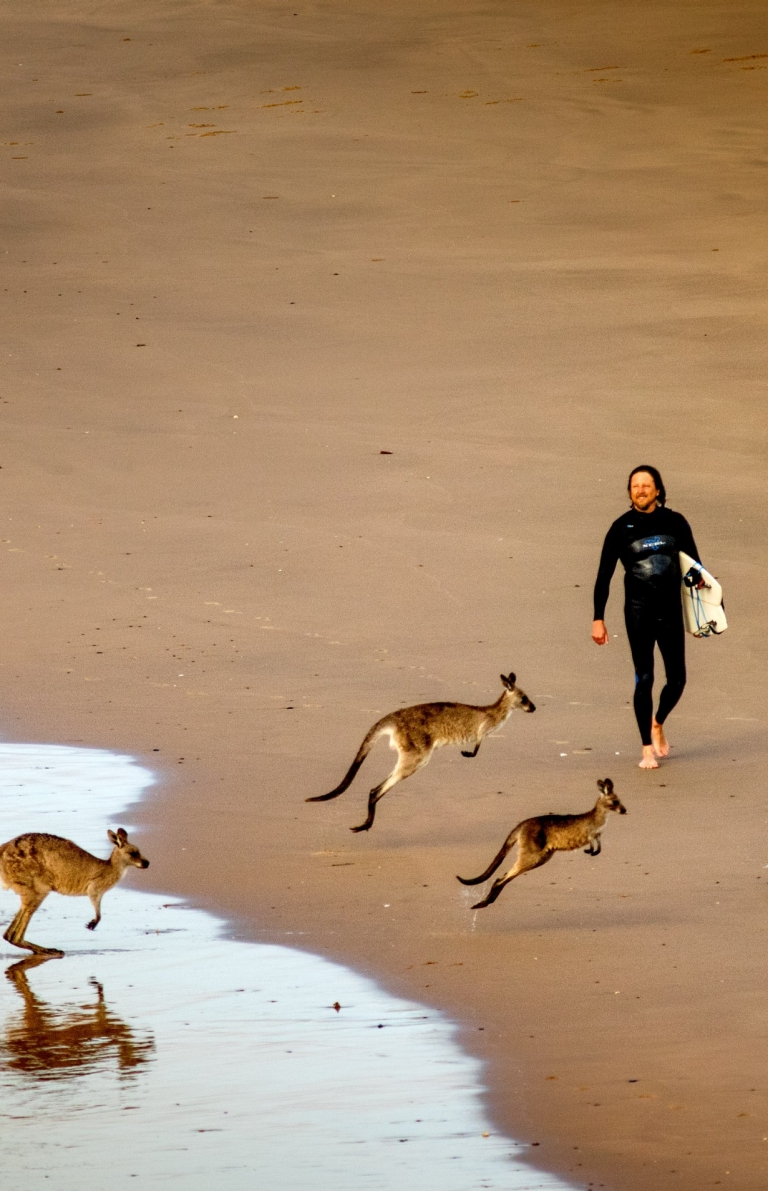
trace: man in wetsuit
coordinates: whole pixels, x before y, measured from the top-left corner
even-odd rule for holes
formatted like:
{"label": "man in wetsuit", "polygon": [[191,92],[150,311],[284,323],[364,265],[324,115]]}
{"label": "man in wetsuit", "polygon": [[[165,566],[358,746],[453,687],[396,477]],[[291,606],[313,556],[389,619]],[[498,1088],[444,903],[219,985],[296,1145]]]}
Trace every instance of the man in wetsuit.
{"label": "man in wetsuit", "polygon": [[[681,550],[700,562],[690,527],[682,515],[665,507],[666,493],[660,474],[653,466],[641,465],[630,474],[628,488],[632,507],[612,524],[605,539],[594,592],[594,619],[591,638],[599,645],[608,644],[609,635],[603,619],[611,580],[618,560],[625,567],[625,620],[635,671],[634,709],[642,741],[641,769],[658,769],[658,758],[668,756],[669,748],[663,728],[666,718],[681,697],[686,679],[679,554]],[[655,717],[653,713],[654,645],[659,646],[665,668],[666,680]]]}

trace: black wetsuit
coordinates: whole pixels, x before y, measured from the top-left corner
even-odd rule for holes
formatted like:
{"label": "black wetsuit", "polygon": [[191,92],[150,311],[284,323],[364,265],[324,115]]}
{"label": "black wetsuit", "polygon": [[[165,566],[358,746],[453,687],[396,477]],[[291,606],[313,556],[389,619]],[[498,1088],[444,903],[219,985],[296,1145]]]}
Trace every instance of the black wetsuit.
{"label": "black wetsuit", "polygon": [[653,708],[654,644],[658,643],[665,667],[666,683],[661,693],[656,719],[661,725],[682,695],[686,679],[682,609],[680,589],[681,575],[678,555],[681,550],[700,562],[690,527],[683,515],[658,505],[652,513],[641,513],[632,508],[616,520],[608,531],[602,551],[594,593],[594,619],[603,621],[611,580],[618,560],[625,568],[625,621],[636,674],[634,709],[643,744],[650,745]]}

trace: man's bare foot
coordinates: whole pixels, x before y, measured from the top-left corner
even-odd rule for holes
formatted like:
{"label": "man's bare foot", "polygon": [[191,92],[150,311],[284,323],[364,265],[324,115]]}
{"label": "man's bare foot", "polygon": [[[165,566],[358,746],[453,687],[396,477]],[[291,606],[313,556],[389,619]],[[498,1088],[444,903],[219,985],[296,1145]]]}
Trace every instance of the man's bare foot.
{"label": "man's bare foot", "polygon": [[659,767],[655,755],[653,745],[643,745],[642,750],[643,755],[642,759],[639,763],[639,767],[645,769],[656,769]]}
{"label": "man's bare foot", "polygon": [[667,741],[664,733],[663,726],[653,718],[651,732],[653,749],[657,757],[662,758],[669,755],[670,747]]}

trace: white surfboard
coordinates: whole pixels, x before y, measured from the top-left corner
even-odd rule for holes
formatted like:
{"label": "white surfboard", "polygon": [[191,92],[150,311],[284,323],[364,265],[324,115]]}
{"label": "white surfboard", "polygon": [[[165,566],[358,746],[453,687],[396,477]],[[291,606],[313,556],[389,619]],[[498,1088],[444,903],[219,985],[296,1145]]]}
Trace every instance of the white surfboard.
{"label": "white surfboard", "polygon": [[[681,550],[679,557],[682,576],[682,600],[685,630],[696,637],[705,637],[722,633],[728,627],[724,609],[722,588],[715,578],[699,563]],[[702,579],[705,585],[699,588],[697,585]]]}

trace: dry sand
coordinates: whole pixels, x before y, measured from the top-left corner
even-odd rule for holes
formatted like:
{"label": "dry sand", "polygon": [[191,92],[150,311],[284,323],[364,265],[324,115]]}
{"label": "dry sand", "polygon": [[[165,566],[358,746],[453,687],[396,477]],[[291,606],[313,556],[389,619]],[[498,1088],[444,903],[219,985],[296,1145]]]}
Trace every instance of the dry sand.
{"label": "dry sand", "polygon": [[[159,767],[163,782],[138,815],[156,883],[233,919],[241,937],[294,943],[374,974],[389,988],[443,1008],[464,1025],[465,1046],[488,1060],[492,1114],[544,1166],[618,1191],[725,1186],[754,1191],[768,1183],[766,996],[765,651],[760,605],[764,585],[766,29],[762,3],[526,3],[48,3],[3,7],[6,224],[3,234],[2,554],[3,560],[2,732],[7,739],[76,742],[128,751]],[[732,627],[722,640],[689,644],[690,687],[669,725],[674,757],[655,774],[640,773],[618,577],[606,619],[617,639],[600,651],[589,640],[591,587],[603,532],[623,507],[626,472],[642,460],[661,467],[673,505],[690,517],[705,562],[722,578]],[[371,721],[396,706],[437,697],[489,701],[511,668],[540,710],[512,720],[472,763],[449,751],[383,801],[371,835],[353,836],[369,786],[391,763],[382,745],[345,797],[310,807],[302,799],[336,785]],[[608,774],[630,813],[608,824],[601,858],[559,857],[475,917],[453,874],[479,872],[517,819],[540,811],[585,809]]]}

